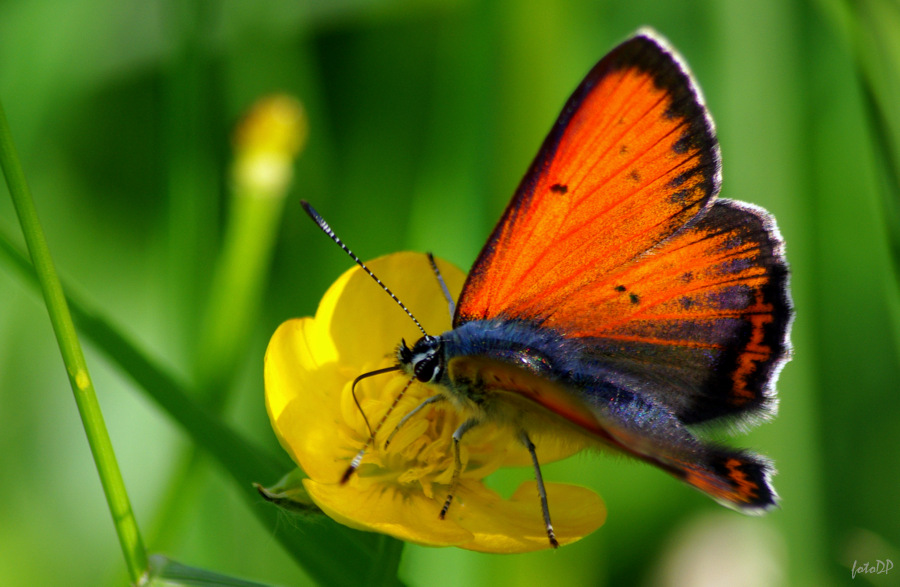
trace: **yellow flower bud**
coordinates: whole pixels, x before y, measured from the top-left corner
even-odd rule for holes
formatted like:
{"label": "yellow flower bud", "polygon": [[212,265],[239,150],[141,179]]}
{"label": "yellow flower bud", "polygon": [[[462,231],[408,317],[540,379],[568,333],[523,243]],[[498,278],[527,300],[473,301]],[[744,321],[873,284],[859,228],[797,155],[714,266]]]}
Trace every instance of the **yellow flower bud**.
{"label": "yellow flower bud", "polygon": [[283,197],[292,178],[294,159],[305,145],[308,133],[308,123],[305,112],[300,102],[285,94],[277,94],[260,99],[250,110],[235,131],[233,142],[235,152],[234,171],[237,193],[248,193],[262,196]]}

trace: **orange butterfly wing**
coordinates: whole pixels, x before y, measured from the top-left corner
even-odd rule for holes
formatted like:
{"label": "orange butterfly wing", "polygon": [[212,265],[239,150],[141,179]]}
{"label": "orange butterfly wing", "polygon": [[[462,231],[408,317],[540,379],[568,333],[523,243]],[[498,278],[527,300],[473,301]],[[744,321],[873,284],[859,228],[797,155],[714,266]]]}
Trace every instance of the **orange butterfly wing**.
{"label": "orange butterfly wing", "polygon": [[685,423],[759,412],[771,407],[769,386],[788,353],[786,337],[791,313],[781,241],[771,217],[757,208],[723,201],[713,205],[720,186],[720,158],[713,126],[695,84],[678,58],[657,40],[642,34],[621,44],[595,66],[570,99],[468,276],[456,311],[455,326],[474,320],[500,318],[529,321],[584,340],[590,354],[617,367],[623,378],[671,408]]}
{"label": "orange butterfly wing", "polygon": [[526,318],[548,317],[575,290],[583,288],[614,269],[639,257],[680,229],[709,204],[719,188],[720,161],[712,124],[687,73],[675,58],[647,36],[638,36],[615,48],[594,67],[570,99],[468,277],[458,315],[460,322],[503,314]]}

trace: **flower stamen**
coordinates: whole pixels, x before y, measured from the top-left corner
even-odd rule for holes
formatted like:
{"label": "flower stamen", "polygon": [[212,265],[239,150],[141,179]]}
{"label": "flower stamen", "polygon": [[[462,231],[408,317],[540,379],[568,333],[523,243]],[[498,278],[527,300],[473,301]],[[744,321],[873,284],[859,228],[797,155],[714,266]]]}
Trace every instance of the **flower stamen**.
{"label": "flower stamen", "polygon": [[421,402],[421,403],[403,417],[385,441],[384,448],[386,451],[394,437],[407,422],[421,410],[430,404],[439,402],[447,399],[442,395],[434,395]]}

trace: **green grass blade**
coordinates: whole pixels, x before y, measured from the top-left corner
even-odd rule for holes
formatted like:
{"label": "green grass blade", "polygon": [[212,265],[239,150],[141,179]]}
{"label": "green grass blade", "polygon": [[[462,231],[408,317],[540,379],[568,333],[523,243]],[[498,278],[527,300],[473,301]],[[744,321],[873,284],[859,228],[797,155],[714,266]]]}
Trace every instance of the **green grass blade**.
{"label": "green grass blade", "polygon": [[113,520],[132,583],[137,583],[148,569],[147,555],[115,455],[59,278],[55,270],[47,242],[38,218],[37,211],[16,152],[3,108],[0,103],[0,161],[34,267],[37,281],[40,286],[68,375],[76,403]]}

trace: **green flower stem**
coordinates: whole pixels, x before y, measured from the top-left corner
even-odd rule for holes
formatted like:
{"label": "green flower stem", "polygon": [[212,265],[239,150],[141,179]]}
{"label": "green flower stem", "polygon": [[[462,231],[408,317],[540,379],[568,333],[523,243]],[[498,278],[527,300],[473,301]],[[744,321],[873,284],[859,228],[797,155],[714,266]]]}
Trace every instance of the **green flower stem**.
{"label": "green flower stem", "polygon": [[58,276],[55,271],[47,243],[39,222],[36,209],[14,146],[4,110],[0,103],[0,161],[45,301],[82,421],[124,555],[132,583],[137,584],[148,568],[148,559],[115,456],[83,354]]}
{"label": "green flower stem", "polygon": [[[215,267],[200,331],[195,378],[197,382],[198,400],[213,413],[218,414],[227,401],[234,372],[244,350],[250,329],[258,313],[259,302],[285,198],[255,197],[251,194],[234,193],[222,250]],[[175,474],[148,534],[152,543],[166,543],[167,537],[181,530],[184,510],[193,506],[200,497],[196,490],[203,485],[195,481],[208,472],[195,444],[189,446],[178,458]],[[269,481],[271,476],[253,481]],[[291,465],[286,464],[278,472],[282,472]]]}
{"label": "green flower stem", "polygon": [[212,281],[198,345],[197,378],[202,390],[215,407],[225,399],[225,388],[230,381],[251,328],[257,317],[260,297],[263,289],[284,204],[285,198],[246,192],[239,189],[233,195],[222,249]]}
{"label": "green flower stem", "polygon": [[378,551],[374,558],[375,562],[372,567],[369,574],[364,583],[368,585],[390,586],[397,584],[397,574],[405,544],[404,542],[390,537],[386,535],[379,536]]}

